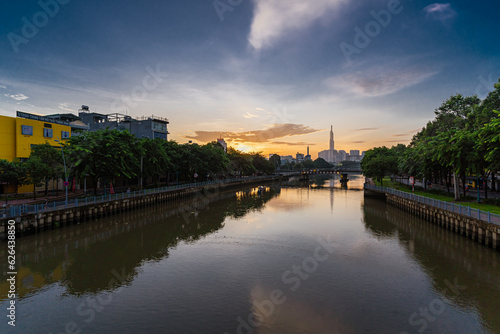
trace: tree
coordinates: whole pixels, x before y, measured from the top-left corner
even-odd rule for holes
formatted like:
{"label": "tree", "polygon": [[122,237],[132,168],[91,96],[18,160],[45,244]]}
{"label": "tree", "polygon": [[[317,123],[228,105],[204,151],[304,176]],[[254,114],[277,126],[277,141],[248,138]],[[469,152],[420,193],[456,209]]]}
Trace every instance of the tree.
{"label": "tree", "polygon": [[80,177],[88,175],[91,177],[94,187],[94,193],[97,194],[97,184],[99,179],[110,180],[116,177],[123,177],[130,179],[136,176],[140,171],[140,163],[141,157],[145,154],[139,143],[138,139],[127,131],[113,130],[105,129],[91,132],[86,132],[78,136],[71,137],[65,146],[69,160],[74,167],[72,172],[75,176]]}
{"label": "tree", "polygon": [[[15,160],[12,162],[4,159],[0,159],[0,182],[8,184],[15,186],[16,194],[19,186],[23,185],[28,184],[28,179],[26,167],[25,165],[17,160]],[[8,202],[8,197],[6,193],[5,201]]]}
{"label": "tree", "polygon": [[239,151],[234,149],[231,146],[228,150],[228,157],[230,161],[230,169],[240,175],[250,175],[256,172],[256,169],[252,162],[252,157],[250,154]]}
{"label": "tree", "polygon": [[385,147],[379,147],[366,151],[365,155],[361,163],[362,173],[367,177],[372,177],[378,179],[382,184],[384,176],[391,175],[397,173],[398,169],[398,163],[397,156],[391,150],[384,146]]}
{"label": "tree", "polygon": [[281,159],[280,155],[276,154],[273,154],[269,159],[270,162],[274,165],[276,169],[281,167]]}
{"label": "tree", "polygon": [[143,169],[143,173],[139,177],[151,177],[154,181],[156,186],[158,186],[159,180],[162,175],[166,175],[170,167],[170,158],[167,153],[167,146],[163,144],[166,142],[162,139],[157,138],[157,139],[144,138],[140,140],[140,146],[143,152],[145,153],[142,160]]}
{"label": "tree", "polygon": [[48,175],[52,173],[52,171],[48,165],[38,156],[34,155],[35,156],[31,156],[25,164],[27,171],[28,178],[33,185],[33,198],[36,199],[36,188],[42,185]]}
{"label": "tree", "polygon": [[270,174],[274,173],[276,167],[259,152],[258,153],[254,153],[252,156],[252,163],[253,165],[256,170],[269,175]]}
{"label": "tree", "polygon": [[333,165],[329,163],[325,160],[322,158],[316,158],[318,159],[314,160],[314,167],[317,168],[332,168],[333,166]]}
{"label": "tree", "polygon": [[60,178],[64,171],[63,165],[62,155],[59,148],[54,147],[47,143],[33,146],[30,155],[29,160],[34,159],[38,161],[38,164],[33,162],[29,165],[28,169],[35,168],[40,168],[36,165],[43,164],[46,170],[46,173],[44,177],[45,185],[45,194],[47,197],[48,191],[48,181],[58,179]]}

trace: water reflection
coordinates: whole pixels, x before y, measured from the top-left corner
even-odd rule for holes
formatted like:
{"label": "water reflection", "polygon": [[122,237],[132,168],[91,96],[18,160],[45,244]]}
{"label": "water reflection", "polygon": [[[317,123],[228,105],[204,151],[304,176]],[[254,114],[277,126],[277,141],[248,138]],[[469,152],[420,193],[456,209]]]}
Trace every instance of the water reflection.
{"label": "water reflection", "polygon": [[363,221],[367,230],[375,237],[381,239],[397,239],[426,272],[434,287],[445,299],[464,308],[477,309],[485,326],[496,332],[500,332],[500,320],[497,307],[492,307],[500,298],[500,256],[498,252],[441,227],[426,221],[376,199],[365,198],[363,206]]}
{"label": "water reflection", "polygon": [[[242,217],[250,212],[259,210],[271,199],[279,195],[280,187],[267,187],[263,193],[257,195],[257,188],[246,189],[238,192],[197,196],[194,200],[180,201],[114,215],[92,222],[84,223],[21,238],[17,241],[18,267],[17,284],[20,300],[51,284],[60,283],[66,288],[65,295],[79,296],[83,294],[111,291],[121,286],[131,284],[142,263],[159,261],[169,256],[169,250],[181,242],[194,242],[222,228],[226,217]],[[0,300],[6,300],[8,291],[6,261],[1,261],[0,269],[3,274],[0,278]],[[6,247],[1,248],[0,259],[6,259]]]}
{"label": "water reflection", "polygon": [[[257,333],[261,334],[302,333],[475,333],[500,332],[500,325],[495,316],[499,294],[498,253],[426,222],[382,202],[363,197],[361,177],[350,177],[349,190],[341,189],[338,177],[311,178],[310,183],[275,185],[219,194],[207,194],[192,200],[135,210],[85,223],[19,239],[18,285],[21,289],[18,332],[29,332],[34,327],[43,332],[64,332],[64,325],[73,320],[84,333],[120,332],[125,334],[143,332],[182,333]],[[421,310],[445,307],[441,315],[423,324]],[[275,290],[281,290],[282,303],[266,304]],[[0,332],[7,328],[6,324],[0,324]],[[2,286],[4,299],[6,287]]]}

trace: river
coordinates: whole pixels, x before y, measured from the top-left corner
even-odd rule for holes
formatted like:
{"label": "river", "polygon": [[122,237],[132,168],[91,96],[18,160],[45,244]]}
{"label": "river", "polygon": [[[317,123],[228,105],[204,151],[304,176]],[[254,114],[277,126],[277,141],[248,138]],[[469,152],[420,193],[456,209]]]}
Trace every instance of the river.
{"label": "river", "polygon": [[263,192],[250,188],[200,196],[193,200],[186,200],[138,209],[17,239],[15,327],[8,324],[9,290],[6,241],[0,241],[0,333],[248,333],[309,333],[313,334],[350,333],[500,333],[500,281],[499,252],[420,219],[376,199],[364,198],[362,188],[364,177],[350,174],[349,189],[341,189],[338,178],[318,177],[305,184],[298,181],[265,185]]}

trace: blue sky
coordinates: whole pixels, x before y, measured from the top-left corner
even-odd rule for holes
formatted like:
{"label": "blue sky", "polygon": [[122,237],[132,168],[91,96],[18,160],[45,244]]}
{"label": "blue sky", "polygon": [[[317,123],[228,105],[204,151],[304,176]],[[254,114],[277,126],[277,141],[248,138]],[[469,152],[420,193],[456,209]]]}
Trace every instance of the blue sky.
{"label": "blue sky", "polygon": [[18,1],[4,0],[0,18],[0,114],[14,116],[16,110],[45,114],[77,111],[83,103],[94,111],[104,113],[120,112],[135,116],[154,115],[170,118],[171,138],[182,143],[191,140],[206,142],[222,134],[235,148],[289,154],[305,151],[310,145],[313,157],[328,146],[330,124],[334,124],[336,149],[367,149],[374,146],[408,143],[414,133],[432,119],[434,109],[454,93],[484,97],[500,76],[500,22],[497,17],[500,5],[490,1],[455,1],[451,2],[378,0],[367,2],[347,0],[299,0],[135,1],[96,1],[66,0]]}

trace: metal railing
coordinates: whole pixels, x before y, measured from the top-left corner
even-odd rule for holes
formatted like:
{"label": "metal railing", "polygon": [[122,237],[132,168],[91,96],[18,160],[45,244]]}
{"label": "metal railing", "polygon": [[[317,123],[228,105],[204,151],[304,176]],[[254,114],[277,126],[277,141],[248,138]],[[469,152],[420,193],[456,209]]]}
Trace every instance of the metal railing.
{"label": "metal railing", "polygon": [[82,206],[129,198],[132,198],[145,195],[173,191],[218,184],[235,183],[243,181],[266,179],[272,177],[272,175],[268,176],[263,176],[247,177],[208,181],[182,184],[151,189],[146,189],[128,192],[124,192],[97,196],[91,196],[83,198],[68,199],[67,206],[64,200],[48,202],[49,203],[27,204],[14,205],[4,209],[0,209],[0,218],[10,218],[19,216],[23,214],[29,214],[38,213]]}
{"label": "metal railing", "polygon": [[365,189],[389,193],[404,198],[452,212],[460,214],[500,226],[500,215],[478,209],[472,208],[471,207],[439,200],[410,193],[391,188],[374,185],[364,184]]}

